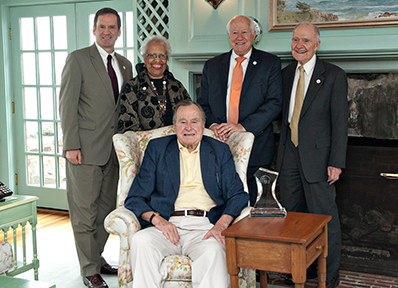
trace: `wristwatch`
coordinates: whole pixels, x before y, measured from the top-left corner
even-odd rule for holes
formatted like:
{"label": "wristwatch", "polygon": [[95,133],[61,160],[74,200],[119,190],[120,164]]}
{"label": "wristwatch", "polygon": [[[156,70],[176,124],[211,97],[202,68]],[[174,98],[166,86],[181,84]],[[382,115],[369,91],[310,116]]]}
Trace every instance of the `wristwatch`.
{"label": "wristwatch", "polygon": [[153,225],[152,221],[155,216],[160,216],[160,213],[158,212],[154,212],[151,216],[149,220],[149,223]]}

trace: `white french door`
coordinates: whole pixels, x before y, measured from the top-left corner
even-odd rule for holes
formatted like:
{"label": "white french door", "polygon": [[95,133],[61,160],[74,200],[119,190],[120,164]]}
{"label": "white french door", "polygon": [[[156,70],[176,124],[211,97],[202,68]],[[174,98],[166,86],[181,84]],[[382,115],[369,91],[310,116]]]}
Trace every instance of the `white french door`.
{"label": "white french door", "polygon": [[134,57],[133,8],[133,1],[129,0],[112,1],[94,2],[78,4],[41,5],[25,7],[14,7],[10,8],[12,36],[12,49],[13,87],[15,107],[15,140],[16,169],[18,176],[18,194],[27,195],[34,195],[39,197],[38,206],[61,209],[67,209],[65,170],[65,160],[62,156],[63,141],[58,110],[58,100],[62,71],[67,54],[76,49],[91,45],[96,40],[91,36],[94,16],[96,11],[103,7],[112,7],[118,11],[122,20],[122,35],[115,44],[118,52],[133,61]]}

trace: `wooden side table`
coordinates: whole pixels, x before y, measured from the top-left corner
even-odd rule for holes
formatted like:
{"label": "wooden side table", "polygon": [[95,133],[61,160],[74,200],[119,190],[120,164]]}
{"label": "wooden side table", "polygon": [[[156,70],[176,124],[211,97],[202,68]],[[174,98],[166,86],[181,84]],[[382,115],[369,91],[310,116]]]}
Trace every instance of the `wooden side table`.
{"label": "wooden side table", "polygon": [[260,284],[261,288],[267,288],[267,282],[266,271],[270,271],[284,273],[291,273],[296,288],[304,288],[304,284],[306,280],[306,269],[318,258],[318,284],[320,288],[325,288],[326,274],[327,240],[327,223],[331,220],[331,216],[305,213],[288,212],[286,218],[274,217],[247,217],[231,226],[221,233],[225,236],[226,244],[227,267],[231,282],[231,288],[238,288],[239,284],[238,276],[239,268],[248,268],[261,270],[260,277]]}
{"label": "wooden side table", "polygon": [[[11,227],[13,230],[13,238],[14,268],[5,274],[9,276],[14,276],[20,274],[34,268],[34,276],[35,280],[38,280],[38,275],[39,261],[37,255],[36,224],[37,226],[37,211],[36,202],[39,197],[31,196],[14,195],[5,201],[0,203],[0,231],[4,231],[4,241],[7,241],[7,232]],[[31,226],[33,249],[33,258],[31,263],[27,263],[26,256],[26,234],[25,230],[27,222],[29,222]],[[22,261],[18,261],[17,254],[17,228],[20,224],[22,227],[22,249],[23,257]]]}

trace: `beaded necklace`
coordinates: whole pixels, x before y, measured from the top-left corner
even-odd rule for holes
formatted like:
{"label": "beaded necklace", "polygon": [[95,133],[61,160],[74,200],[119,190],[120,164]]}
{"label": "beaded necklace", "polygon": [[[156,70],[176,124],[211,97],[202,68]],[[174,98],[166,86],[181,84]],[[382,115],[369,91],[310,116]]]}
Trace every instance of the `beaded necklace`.
{"label": "beaded necklace", "polygon": [[152,80],[150,81],[152,85],[154,91],[157,96],[158,102],[160,109],[160,113],[161,111],[162,115],[165,115],[166,111],[167,98],[166,97],[166,85],[167,83],[165,79],[163,78],[162,84],[163,84],[162,94],[160,96],[153,81]]}

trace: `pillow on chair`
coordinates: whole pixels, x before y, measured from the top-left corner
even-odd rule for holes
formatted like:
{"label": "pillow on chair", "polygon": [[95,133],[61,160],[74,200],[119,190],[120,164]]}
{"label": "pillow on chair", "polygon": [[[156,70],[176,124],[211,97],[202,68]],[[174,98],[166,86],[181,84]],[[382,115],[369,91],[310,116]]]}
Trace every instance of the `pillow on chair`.
{"label": "pillow on chair", "polygon": [[4,273],[12,268],[14,263],[12,245],[9,243],[0,241],[0,275]]}

